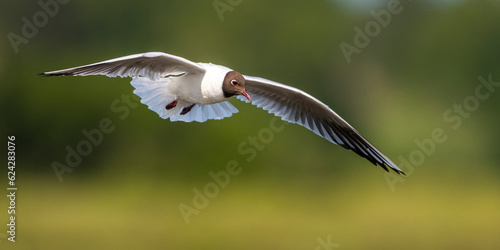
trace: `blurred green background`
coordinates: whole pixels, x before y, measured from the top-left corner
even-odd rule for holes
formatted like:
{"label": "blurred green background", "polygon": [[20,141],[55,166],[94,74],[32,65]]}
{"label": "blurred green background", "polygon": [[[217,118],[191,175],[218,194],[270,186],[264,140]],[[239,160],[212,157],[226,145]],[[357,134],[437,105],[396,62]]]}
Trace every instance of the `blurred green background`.
{"label": "blurred green background", "polygon": [[[500,156],[498,152],[500,87],[484,87],[478,77],[500,83],[500,3],[496,1],[401,1],[387,25],[376,24],[375,14],[388,10],[387,1],[344,1],[326,0],[304,1],[153,1],[129,2],[105,0],[61,1],[47,13],[37,1],[5,1],[1,2],[0,77],[0,132],[6,145],[8,136],[15,135],[17,172],[16,243],[7,242],[8,204],[4,194],[0,204],[0,249],[107,249],[112,248],[191,249],[369,249],[500,249]],[[201,124],[164,121],[133,97],[130,79],[108,78],[104,76],[41,78],[36,73],[77,66],[146,51],[161,51],[199,62],[210,62],[227,66],[246,74],[264,77],[303,89],[326,103],[407,172],[407,177],[398,177],[292,123],[269,135],[274,116],[236,99],[231,102],[241,111],[230,118]],[[69,147],[75,149],[87,139],[82,131],[95,131],[103,120],[111,122],[112,132],[103,134],[102,142],[92,147],[76,166],[58,178],[52,166],[57,162],[65,165]],[[342,42],[355,46],[356,28],[364,30],[372,25],[370,41],[347,59],[341,48]],[[210,173],[226,172],[226,164],[235,162],[240,172],[218,187]],[[24,30],[28,36],[12,44],[12,34],[23,36],[23,16],[37,24],[36,30]],[[264,148],[260,150],[243,143],[260,134]],[[182,203],[197,211],[184,219],[179,207]],[[4,166],[0,183],[7,195],[7,170]],[[210,197],[196,198],[196,191],[207,192]],[[241,154],[239,148],[254,151],[255,155]],[[131,98],[127,105],[122,96]]]}

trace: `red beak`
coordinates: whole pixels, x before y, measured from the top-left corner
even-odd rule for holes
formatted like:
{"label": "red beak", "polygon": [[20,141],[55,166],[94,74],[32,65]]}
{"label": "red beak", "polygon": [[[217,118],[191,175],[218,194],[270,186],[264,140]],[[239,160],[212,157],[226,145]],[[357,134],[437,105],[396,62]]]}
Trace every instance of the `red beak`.
{"label": "red beak", "polygon": [[241,93],[241,95],[245,96],[251,103],[251,98],[249,94],[248,95],[248,91],[247,93],[245,90],[239,93]]}

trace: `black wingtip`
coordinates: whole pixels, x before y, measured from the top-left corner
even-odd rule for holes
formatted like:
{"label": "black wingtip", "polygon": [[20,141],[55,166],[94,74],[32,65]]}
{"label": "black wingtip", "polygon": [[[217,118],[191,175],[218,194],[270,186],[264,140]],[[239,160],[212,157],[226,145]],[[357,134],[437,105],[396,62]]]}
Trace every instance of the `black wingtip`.
{"label": "black wingtip", "polygon": [[401,174],[405,176],[407,175],[402,171],[402,170],[394,168],[387,164],[387,165],[383,163],[378,163],[373,165],[378,165],[382,167],[386,172],[390,172],[390,170],[392,170],[398,174],[398,175]]}
{"label": "black wingtip", "polygon": [[405,176],[407,175],[401,170],[398,171]]}
{"label": "black wingtip", "polygon": [[[406,175],[402,170],[391,168],[391,169],[399,175],[400,174],[404,175],[405,177]],[[387,172],[389,172],[388,170]]]}
{"label": "black wingtip", "polygon": [[44,72],[42,73],[37,74],[37,76],[44,77],[63,76],[71,76],[75,74],[69,73],[56,73]]}

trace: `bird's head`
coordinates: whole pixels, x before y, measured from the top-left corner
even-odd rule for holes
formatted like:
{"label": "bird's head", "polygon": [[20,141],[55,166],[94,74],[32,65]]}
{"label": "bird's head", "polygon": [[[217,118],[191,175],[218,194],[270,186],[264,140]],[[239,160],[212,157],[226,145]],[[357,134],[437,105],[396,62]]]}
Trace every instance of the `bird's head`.
{"label": "bird's head", "polygon": [[226,74],[226,75],[223,81],[223,84],[222,89],[224,93],[224,96],[228,98],[233,96],[236,95],[242,95],[248,99],[250,101],[251,101],[251,97],[250,96],[246,90],[245,85],[245,80],[243,76],[243,75],[236,71],[231,71]]}

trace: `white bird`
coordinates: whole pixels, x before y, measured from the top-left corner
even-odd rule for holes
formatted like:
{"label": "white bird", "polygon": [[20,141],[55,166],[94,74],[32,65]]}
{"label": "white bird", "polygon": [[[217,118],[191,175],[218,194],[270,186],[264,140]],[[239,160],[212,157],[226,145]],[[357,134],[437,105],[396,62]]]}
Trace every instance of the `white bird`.
{"label": "white bird", "polygon": [[296,88],[259,77],[242,75],[238,72],[226,67],[209,63],[196,63],[180,57],[160,52],[150,52],[126,56],[97,63],[67,69],[40,73],[44,76],[70,75],[74,76],[103,75],[110,77],[132,77],[131,85],[135,88],[134,93],[141,98],[141,103],[145,104],[162,118],[177,121],[192,122],[190,121],[204,122],[210,119],[222,119],[230,116],[238,111],[228,100],[235,95],[241,100],[249,102],[289,122],[301,125],[333,143],[352,151],[365,158],[375,165],[379,165],[387,171],[389,167],[399,174],[404,172],[376,148],[349,124],[326,105],[312,96]]}

